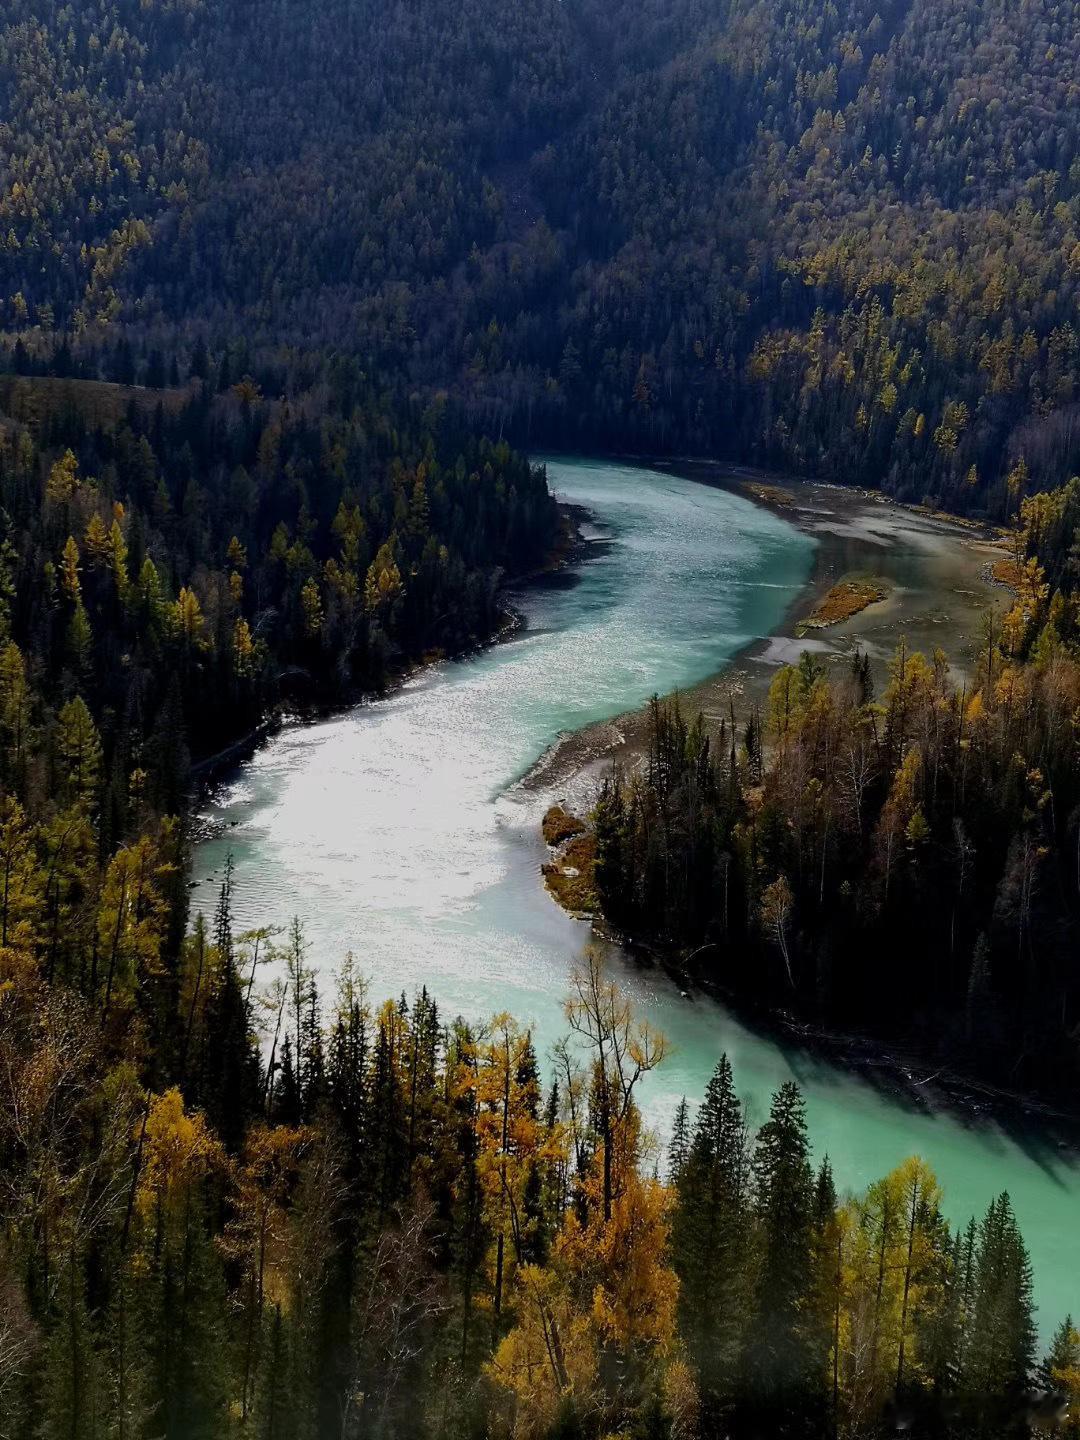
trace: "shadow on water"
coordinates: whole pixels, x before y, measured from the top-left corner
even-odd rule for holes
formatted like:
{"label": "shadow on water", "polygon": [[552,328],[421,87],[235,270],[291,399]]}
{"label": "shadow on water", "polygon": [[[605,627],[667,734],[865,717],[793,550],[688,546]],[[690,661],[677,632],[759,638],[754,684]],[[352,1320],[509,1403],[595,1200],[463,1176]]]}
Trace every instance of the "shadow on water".
{"label": "shadow on water", "polygon": [[666,974],[679,988],[683,1003],[692,1006],[714,1006],[727,1013],[757,1041],[774,1046],[804,1094],[853,1086],[910,1117],[928,1120],[947,1119],[988,1146],[1014,1146],[1062,1194],[1074,1188],[1080,1157],[1080,1118],[1039,1099],[1012,1093],[961,1073],[939,1058],[926,1056],[886,1038],[830,1032],[741,1003],[706,986],[695,986],[641,946],[619,945],[622,957],[643,976]]}

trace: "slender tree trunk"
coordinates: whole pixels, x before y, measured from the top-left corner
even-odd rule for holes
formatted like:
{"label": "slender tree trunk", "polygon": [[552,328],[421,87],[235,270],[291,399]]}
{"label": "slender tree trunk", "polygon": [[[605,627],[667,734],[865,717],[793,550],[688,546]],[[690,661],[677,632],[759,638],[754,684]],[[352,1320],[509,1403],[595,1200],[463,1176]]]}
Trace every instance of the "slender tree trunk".
{"label": "slender tree trunk", "polygon": [[78,1440],[78,1429],[81,1417],[82,1381],[78,1355],[78,1328],[76,1310],[76,1277],[74,1248],[71,1249],[69,1260],[69,1270],[70,1274],[69,1287],[71,1363],[72,1367],[72,1409],[70,1427],[71,1440]]}
{"label": "slender tree trunk", "polygon": [[106,989],[102,1014],[102,1026],[106,1022],[111,1002],[111,995],[119,949],[119,944],[127,895],[127,881],[126,876],[121,887],[121,893],[117,908],[117,915],[110,952]]}
{"label": "slender tree trunk", "polygon": [[902,1385],[905,1359],[906,1330],[910,1291],[919,1188],[917,1178],[913,1183],[909,1220],[908,1243],[905,1267],[900,1329],[896,1386],[898,1393]]}
{"label": "slender tree trunk", "polygon": [[835,1295],[833,1325],[832,1388],[832,1415],[834,1436],[838,1435],[839,1423],[839,1358],[842,1282],[842,1262],[843,1246],[842,1233],[838,1227],[837,1236],[835,1283]]}
{"label": "slender tree trunk", "polygon": [[501,1182],[499,1230],[497,1246],[494,1312],[496,1326],[501,1315],[505,1240],[506,1176],[506,1160],[508,1141],[508,1123],[510,1092],[510,1059],[509,1038],[504,1033],[504,1073],[503,1106],[500,1155],[500,1174]]}

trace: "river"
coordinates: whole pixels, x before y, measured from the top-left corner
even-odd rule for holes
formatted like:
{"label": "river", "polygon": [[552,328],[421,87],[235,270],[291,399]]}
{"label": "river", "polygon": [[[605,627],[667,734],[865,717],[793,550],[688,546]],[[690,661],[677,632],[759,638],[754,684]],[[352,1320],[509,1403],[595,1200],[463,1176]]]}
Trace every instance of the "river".
{"label": "river", "polygon": [[[512,597],[524,623],[512,638],[476,656],[425,670],[386,698],[325,721],[284,728],[220,786],[203,813],[215,831],[195,852],[193,904],[212,911],[225,855],[233,853],[239,927],[303,920],[313,963],[330,977],[346,950],[354,952],[375,1001],[426,985],[446,1014],[479,1020],[503,1009],[532,1024],[541,1056],[564,1030],[561,1009],[569,969],[588,938],[587,925],[569,918],[549,899],[541,883],[539,819],[552,796],[516,784],[560,735],[625,711],[654,693],[693,686],[778,625],[812,572],[815,541],[789,523],[739,495],[667,474],[606,463],[560,460],[547,466],[554,491],[590,512],[591,553],[584,562]],[[1080,1303],[1080,1167],[1034,1135],[1022,1144],[990,1123],[973,1124],[916,1109],[843,1070],[762,1037],[710,999],[686,997],[668,980],[613,951],[608,961],[635,1002],[669,1038],[672,1056],[648,1082],[643,1101],[650,1120],[663,1130],[682,1094],[696,1102],[722,1050],[732,1061],[738,1086],[759,1121],[777,1084],[793,1076],[803,1087],[815,1154],[829,1154],[839,1184],[858,1189],[916,1152],[937,1170],[953,1221],[983,1212],[992,1196],[1008,1188],[1031,1251],[1043,1334]]]}

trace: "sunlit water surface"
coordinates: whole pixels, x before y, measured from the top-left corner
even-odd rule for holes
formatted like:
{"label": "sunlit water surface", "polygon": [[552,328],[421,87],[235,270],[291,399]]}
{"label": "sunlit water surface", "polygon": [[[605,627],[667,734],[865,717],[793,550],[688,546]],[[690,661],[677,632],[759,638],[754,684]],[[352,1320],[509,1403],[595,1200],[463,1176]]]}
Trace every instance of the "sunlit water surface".
{"label": "sunlit water surface", "polygon": [[[540,880],[539,818],[552,797],[521,792],[514,784],[559,735],[715,673],[741,646],[775,628],[810,573],[814,543],[785,522],[736,495],[649,470],[584,461],[550,462],[551,484],[561,497],[587,508],[605,542],[572,574],[514,597],[525,624],[513,638],[474,657],[428,670],[387,698],[331,720],[281,731],[223,785],[206,812],[220,830],[197,851],[195,904],[211,910],[227,851],[236,865],[236,912],[240,927],[303,920],[313,963],[330,973],[347,949],[354,952],[377,1000],[426,985],[445,1012],[477,1020],[504,1009],[532,1023],[541,1054],[561,1032],[566,978],[589,933],[550,902]],[[794,1075],[804,1089],[816,1154],[828,1153],[840,1184],[860,1187],[911,1153],[924,1154],[940,1175],[951,1217],[963,1220],[1008,1187],[1032,1252],[1044,1334],[1069,1309],[1080,1309],[1080,1169],[1034,1138],[1022,1148],[992,1125],[972,1127],[908,1108],[849,1074],[750,1032],[715,1002],[687,997],[663,977],[612,953],[609,962],[628,992],[671,1042],[671,1059],[646,1083],[645,1110],[662,1131],[681,1095],[698,1098],[721,1051],[729,1053],[740,1089],[760,1119],[777,1084]]]}

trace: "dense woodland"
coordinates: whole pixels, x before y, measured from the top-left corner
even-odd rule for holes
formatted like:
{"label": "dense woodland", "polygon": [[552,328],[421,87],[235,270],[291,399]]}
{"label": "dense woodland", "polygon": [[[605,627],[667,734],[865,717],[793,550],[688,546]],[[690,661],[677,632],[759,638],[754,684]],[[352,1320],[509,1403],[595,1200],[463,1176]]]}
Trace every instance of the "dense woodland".
{"label": "dense woodland", "polygon": [[827,1022],[901,1036],[1007,1086],[1043,1090],[1072,1105],[1080,1069],[1080,772],[1077,765],[1080,683],[1076,573],[1080,480],[1025,500],[1013,545],[1014,604],[998,623],[988,616],[981,656],[966,683],[955,680],[943,651],[928,658],[899,643],[883,693],[875,695],[868,658],[858,652],[829,671],[809,652],[772,680],[766,711],[712,729],[683,715],[678,703],[653,703],[648,763],[630,776],[615,771],[603,785],[595,812],[595,891],[604,914],[622,930],[687,955],[690,971],[746,1001]]}
{"label": "dense woodland", "polygon": [[861,662],[830,678],[809,660],[778,675],[766,714],[715,735],[658,705],[648,769],[607,785],[595,813],[597,892],[615,923],[688,954],[707,978],[762,1003],[863,1025],[887,1014],[1012,1085],[1060,1090],[1078,1076],[1077,574],[1080,226],[1080,14],[1074,0],[812,4],[774,0],[531,0],[513,7],[442,0],[6,0],[0,20],[0,1246],[0,1436],[5,1440],[306,1440],[498,1436],[626,1440],[1078,1432],[1080,1334],[1067,1320],[1039,1356],[1028,1259],[1007,1195],[958,1232],[945,1223],[937,1180],[913,1157],[860,1195],[838,1195],[790,1085],[752,1126],[725,1060],[663,1150],[641,1121],[639,1088],[666,1048],[589,962],[567,997],[568,1040],[544,1057],[512,1016],[468,1027],[428,997],[368,997],[355,960],[321,993],[304,930],[235,932],[230,871],[214,917],[188,915],[191,773],[287,704],[335,703],[383,686],[417,660],[483,643],[502,625],[501,584],[547,562],[559,528],[544,478],[512,445],[690,450],[860,481],[1017,524],[1016,605],[963,689],[941,659],[900,653],[880,698]]}
{"label": "dense woodland", "polygon": [[[944,1221],[938,1182],[915,1157],[860,1195],[837,1195],[825,1156],[813,1155],[797,1088],[784,1086],[758,1129],[740,1107],[725,1060],[695,1111],[682,1107],[666,1154],[640,1117],[640,1082],[664,1060],[665,1040],[632,1014],[595,959],[571,982],[566,1042],[542,1057],[512,1016],[474,1027],[441,1015],[427,993],[378,1004],[352,958],[321,994],[313,978],[339,958],[312,954],[301,927],[236,933],[229,868],[214,916],[188,915],[189,766],[259,721],[276,699],[342,699],[433,649],[476,642],[499,622],[498,576],[539,563],[556,536],[545,480],[505,444],[470,439],[450,402],[396,403],[347,366],[269,400],[250,377],[155,391],[40,377],[6,381],[2,460],[0,930],[0,1436],[41,1440],[323,1440],[327,1437],[675,1437],[883,1435],[904,1424],[928,1435],[989,1437],[1057,1429],[1080,1396],[1080,1334],[1066,1321],[1039,1355],[1028,1258],[1007,1195],[956,1232]],[[1015,705],[1015,744],[1055,682],[1069,694],[1072,612],[1047,577],[1069,575],[1078,488],[1027,501],[1016,546],[1030,587],[987,657],[995,700],[965,702],[963,741],[993,733],[997,707]],[[942,670],[907,656],[881,715],[854,675],[846,731],[912,757],[934,714],[950,733]],[[774,694],[772,740],[743,742],[726,783],[779,773],[834,703],[819,677],[784,672]],[[680,754],[709,769],[704,740],[658,708],[655,775],[681,776]],[[896,818],[896,885],[935,815],[925,799]],[[974,1002],[991,1016],[997,979],[987,974]],[[802,984],[803,950],[792,940],[783,960]],[[1041,733],[1069,743],[1049,702]],[[688,926],[702,919],[687,893],[677,908]],[[1036,924],[1032,879],[1020,923]]]}
{"label": "dense woodland", "polygon": [[[458,651],[488,638],[503,619],[499,585],[546,560],[556,537],[556,513],[543,476],[506,445],[477,440],[440,403],[395,407],[365,386],[352,365],[342,361],[321,387],[266,401],[250,377],[220,390],[199,379],[187,390],[149,392],[76,382],[13,379],[0,389],[0,402],[11,415],[0,433],[0,482],[5,528],[5,656],[26,680],[17,721],[20,737],[4,778],[33,785],[31,756],[54,744],[57,709],[84,700],[97,723],[106,727],[104,761],[123,785],[141,748],[184,740],[198,759],[252,725],[274,698],[336,699],[379,686],[405,665],[429,654]],[[154,780],[167,778],[160,762],[151,767]]]}
{"label": "dense woodland", "polygon": [[[812,1157],[798,1087],[784,1085],[757,1131],[747,1122],[724,1058],[693,1116],[683,1103],[664,1165],[638,1111],[639,1082],[664,1059],[664,1040],[630,1012],[595,960],[574,977],[548,1088],[528,1034],[505,1014],[478,1028],[444,1020],[427,994],[372,1007],[351,960],[341,969],[335,995],[321,998],[300,924],[285,938],[233,933],[228,874],[211,927],[199,922],[177,951],[144,948],[137,996],[112,1001],[86,983],[61,992],[37,974],[17,976],[5,995],[0,1047],[1,1258],[0,1435],[58,1440],[139,1437],[563,1437],[823,1436],[892,1434],[898,1421],[923,1434],[996,1438],[1054,1427],[1080,1395],[1080,1333],[1066,1320],[1037,1364],[1029,1261],[1006,1194],[960,1231],[943,1221],[939,1185],[923,1162],[912,1158],[860,1195],[837,1197],[826,1157]],[[252,1003],[251,976],[271,958],[282,971],[263,1008]],[[121,1005],[139,1012],[124,1030],[116,1024]]]}
{"label": "dense woodland", "polygon": [[823,8],[805,0],[529,1],[509,11],[489,0],[374,5],[370,0],[8,0],[0,26],[0,322],[19,363],[73,364],[112,380],[187,369],[200,338],[217,359],[242,335],[261,366],[286,347],[319,363],[328,347],[353,353],[367,371],[410,387],[451,389],[485,430],[521,441],[736,455],[999,515],[1015,509],[1020,461],[1036,489],[1063,482],[1080,464],[1076,306],[1080,273],[1080,14],[1074,1],[848,0]]}

